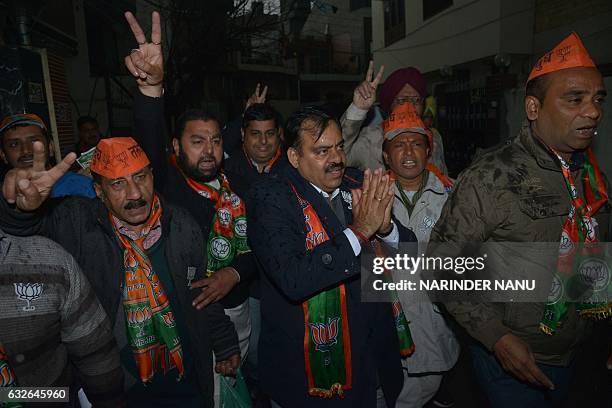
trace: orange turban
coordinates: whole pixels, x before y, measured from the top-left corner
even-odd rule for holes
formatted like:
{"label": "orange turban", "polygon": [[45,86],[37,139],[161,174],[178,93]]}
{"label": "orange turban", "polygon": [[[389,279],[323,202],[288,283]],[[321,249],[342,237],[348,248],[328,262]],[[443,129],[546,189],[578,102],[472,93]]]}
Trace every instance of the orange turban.
{"label": "orange turban", "polygon": [[109,179],[115,179],[135,173],[151,163],[146,154],[133,138],[129,137],[117,137],[115,138],[102,139],[97,146],[90,167],[91,171]]}
{"label": "orange turban", "polygon": [[551,51],[543,55],[537,62],[533,68],[528,78],[528,82],[537,77],[553,72],[565,69],[583,67],[596,67],[578,35],[573,32]]}

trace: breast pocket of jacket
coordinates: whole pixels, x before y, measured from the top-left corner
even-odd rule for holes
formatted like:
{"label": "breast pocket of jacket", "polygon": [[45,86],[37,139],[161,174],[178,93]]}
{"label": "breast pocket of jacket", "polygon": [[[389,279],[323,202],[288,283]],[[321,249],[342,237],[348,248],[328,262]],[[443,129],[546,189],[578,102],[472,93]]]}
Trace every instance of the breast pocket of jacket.
{"label": "breast pocket of jacket", "polygon": [[521,197],[519,200],[519,207],[521,211],[532,219],[535,220],[561,216],[567,216],[569,212],[569,206],[567,201],[561,195],[555,194],[548,194],[544,195],[533,195],[525,197]]}

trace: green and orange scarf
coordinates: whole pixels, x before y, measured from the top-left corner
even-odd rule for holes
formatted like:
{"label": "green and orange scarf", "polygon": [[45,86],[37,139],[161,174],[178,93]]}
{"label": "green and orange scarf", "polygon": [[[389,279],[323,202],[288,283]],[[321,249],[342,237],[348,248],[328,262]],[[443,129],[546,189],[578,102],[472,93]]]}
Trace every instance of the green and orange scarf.
{"label": "green and orange scarf", "polygon": [[[352,374],[351,345],[346,299],[346,288],[344,284],[320,293],[302,303],[304,315],[304,347],[305,367],[308,383],[308,395],[326,398],[330,398],[336,395],[343,397],[344,391],[352,388]],[[295,187],[291,185],[303,212],[307,232],[305,242],[306,250],[310,251],[323,242],[329,240],[329,236],[325,230],[320,219],[311,204],[299,195]]]}
{"label": "green and orange scarf", "polygon": [[124,249],[125,282],[123,286],[123,304],[126,321],[128,341],[131,347],[138,368],[140,380],[144,383],[150,382],[158,368],[162,369],[164,374],[174,367],[178,370],[179,381],[184,374],[182,347],[171,306],[163,288],[144,249],[144,242],[150,232],[160,221],[162,210],[159,198],[155,196],[152,205],[151,213],[138,239],[133,240],[121,233],[113,216],[109,214],[114,230]]}
{"label": "green and orange scarf", "polygon": [[222,172],[217,177],[220,187],[217,189],[207,184],[185,177],[187,184],[199,194],[215,203],[215,214],[213,218],[212,227],[207,242],[207,276],[211,276],[216,271],[231,264],[236,256],[250,251],[247,240],[247,231],[246,208],[243,200],[231,190],[229,182]]}
{"label": "green and orange scarf", "polygon": [[[326,398],[331,398],[336,395],[342,398],[345,391],[352,388],[352,363],[349,325],[346,300],[346,287],[343,283],[336,287],[320,293],[305,301],[302,305],[304,316],[304,353],[309,395]],[[317,246],[328,240],[329,236],[313,206],[299,194],[293,185],[290,185],[303,212],[306,230],[305,246],[307,251],[311,251]],[[414,349],[407,322],[405,318],[398,299],[392,305],[397,328],[399,323],[402,329],[403,336],[399,334],[401,354],[408,357]]]}
{"label": "green and orange scarf", "polygon": [[[8,356],[4,347],[0,343],[0,387],[17,387],[15,375],[9,364]],[[0,401],[0,408],[22,408],[23,404],[18,402]]]}
{"label": "green and orange scarf", "polygon": [[[590,148],[584,154],[583,175],[582,180],[585,199],[579,197],[569,164],[555,150],[550,149],[560,162],[564,179],[571,201],[571,207],[568,217],[563,225],[557,265],[557,272],[554,278],[550,297],[540,324],[540,329],[545,333],[551,335],[559,328],[568,310],[567,292],[570,279],[581,279],[580,273],[582,264],[601,257],[601,250],[597,246],[598,239],[595,233],[594,214],[607,202],[608,197],[602,175],[595,157]],[[608,282],[606,287],[600,288],[592,287],[593,292],[589,299],[577,304],[576,308],[581,316],[603,318],[612,316],[612,304],[608,299]],[[604,258],[601,262],[607,262]]]}

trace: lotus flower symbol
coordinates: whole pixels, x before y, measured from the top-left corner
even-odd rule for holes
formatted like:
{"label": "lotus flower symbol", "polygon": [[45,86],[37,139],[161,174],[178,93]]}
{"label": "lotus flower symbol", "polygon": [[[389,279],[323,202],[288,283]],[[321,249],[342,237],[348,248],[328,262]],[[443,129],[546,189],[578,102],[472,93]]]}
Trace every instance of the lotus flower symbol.
{"label": "lotus flower symbol", "polygon": [[327,324],[323,323],[310,323],[311,335],[312,339],[315,344],[315,351],[327,352],[333,345],[337,344],[338,326],[341,317],[336,317],[334,318],[329,318]]}
{"label": "lotus flower symbol", "polygon": [[43,283],[14,283],[15,292],[18,298],[27,302],[27,306],[23,306],[23,311],[34,311],[35,307],[30,304],[33,300],[35,300],[39,298],[43,290]]}
{"label": "lotus flower symbol", "polygon": [[165,324],[169,327],[173,327],[175,326],[175,322],[173,314],[173,312],[168,312],[164,314],[163,313],[162,318]]}
{"label": "lotus flower symbol", "polygon": [[142,307],[144,308],[139,308],[131,310],[128,310],[126,314],[128,325],[132,327],[136,327],[139,331],[136,336],[144,336],[144,326],[147,321],[151,319],[151,310],[148,308]]}

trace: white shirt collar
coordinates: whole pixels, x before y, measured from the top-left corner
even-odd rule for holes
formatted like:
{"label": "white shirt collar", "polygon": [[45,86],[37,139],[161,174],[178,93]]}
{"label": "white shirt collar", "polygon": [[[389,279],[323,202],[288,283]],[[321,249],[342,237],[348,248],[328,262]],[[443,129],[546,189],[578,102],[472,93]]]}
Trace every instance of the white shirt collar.
{"label": "white shirt collar", "polygon": [[[317,191],[319,193],[325,198],[330,198],[330,194],[327,193],[312,183],[310,183]],[[340,188],[337,188],[332,192],[331,197],[332,201],[340,192]]]}

